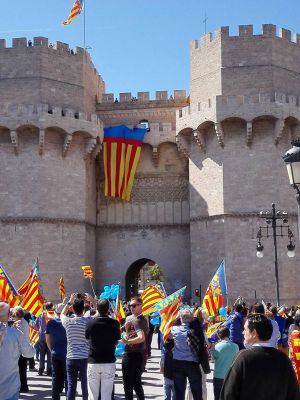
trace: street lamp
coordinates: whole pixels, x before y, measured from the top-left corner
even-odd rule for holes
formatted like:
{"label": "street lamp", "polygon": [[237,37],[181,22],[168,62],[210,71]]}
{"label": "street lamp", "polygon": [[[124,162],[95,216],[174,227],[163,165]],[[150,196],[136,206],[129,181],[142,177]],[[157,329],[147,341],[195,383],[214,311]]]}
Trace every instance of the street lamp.
{"label": "street lamp", "polygon": [[284,162],[286,163],[289,179],[291,186],[293,186],[296,191],[296,198],[298,206],[298,238],[300,242],[300,138],[296,140],[293,140],[291,144],[293,147],[287,151],[283,158]]}
{"label": "street lamp", "polygon": [[263,251],[264,247],[261,242],[261,238],[267,238],[272,237],[274,245],[274,264],[275,270],[276,288],[276,292],[277,306],[281,305],[280,304],[279,284],[278,265],[277,242],[277,237],[288,237],[289,243],[287,246],[287,256],[291,258],[295,256],[295,246],[292,241],[293,235],[289,225],[285,225],[288,223],[288,215],[286,211],[276,211],[274,202],[272,205],[272,211],[260,211],[260,217],[265,219],[267,226],[260,226],[257,235],[258,243],[256,247],[256,254],[258,258],[262,258],[264,255]]}

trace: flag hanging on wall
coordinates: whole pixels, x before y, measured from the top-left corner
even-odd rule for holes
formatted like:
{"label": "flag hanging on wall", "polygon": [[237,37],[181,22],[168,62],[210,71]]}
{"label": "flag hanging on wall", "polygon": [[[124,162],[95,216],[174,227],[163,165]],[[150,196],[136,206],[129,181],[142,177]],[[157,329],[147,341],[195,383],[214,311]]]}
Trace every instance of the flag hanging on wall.
{"label": "flag hanging on wall", "polygon": [[227,287],[225,271],[225,261],[223,260],[220,265],[217,271],[211,281],[208,287],[204,297],[202,306],[209,316],[214,316],[218,315],[218,311],[223,305],[223,296],[227,296]]}
{"label": "flag hanging on wall", "polygon": [[118,197],[129,202],[136,170],[140,156],[143,139],[148,129],[139,128],[131,129],[124,125],[119,126],[104,128],[103,153],[103,159],[105,178],[105,196]]}
{"label": "flag hanging on wall", "polygon": [[83,0],[75,0],[74,4],[73,5],[70,13],[67,20],[63,22],[63,25],[69,25],[73,20],[75,18],[80,14],[83,8]]}

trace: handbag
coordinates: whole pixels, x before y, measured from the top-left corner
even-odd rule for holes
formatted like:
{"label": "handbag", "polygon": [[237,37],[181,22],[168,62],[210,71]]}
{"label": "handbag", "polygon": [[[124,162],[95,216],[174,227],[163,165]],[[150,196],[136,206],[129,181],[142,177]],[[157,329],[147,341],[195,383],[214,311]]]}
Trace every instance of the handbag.
{"label": "handbag", "polygon": [[201,348],[201,343],[200,338],[196,335],[194,330],[192,329],[188,332],[187,337],[187,343],[192,353],[198,356]]}

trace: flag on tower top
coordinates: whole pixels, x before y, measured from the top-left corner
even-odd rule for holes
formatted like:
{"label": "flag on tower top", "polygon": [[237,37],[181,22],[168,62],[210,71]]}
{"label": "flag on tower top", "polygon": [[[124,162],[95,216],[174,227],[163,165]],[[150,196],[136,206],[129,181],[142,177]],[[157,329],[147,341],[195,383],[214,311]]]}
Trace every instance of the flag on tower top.
{"label": "flag on tower top", "polygon": [[70,13],[67,20],[63,22],[63,25],[69,25],[73,20],[75,18],[80,14],[83,8],[83,0],[75,0],[74,4],[73,5]]}

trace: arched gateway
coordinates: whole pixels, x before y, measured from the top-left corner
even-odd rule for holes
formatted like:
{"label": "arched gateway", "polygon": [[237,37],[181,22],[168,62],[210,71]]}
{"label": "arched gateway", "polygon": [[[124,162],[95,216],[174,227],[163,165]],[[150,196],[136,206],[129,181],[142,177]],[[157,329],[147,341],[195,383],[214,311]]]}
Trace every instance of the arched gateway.
{"label": "arched gateway", "polygon": [[155,261],[145,258],[141,258],[132,263],[129,267],[126,273],[125,280],[125,287],[126,299],[129,300],[131,296],[139,294],[145,287],[152,283],[150,271],[151,266],[155,265]]}

